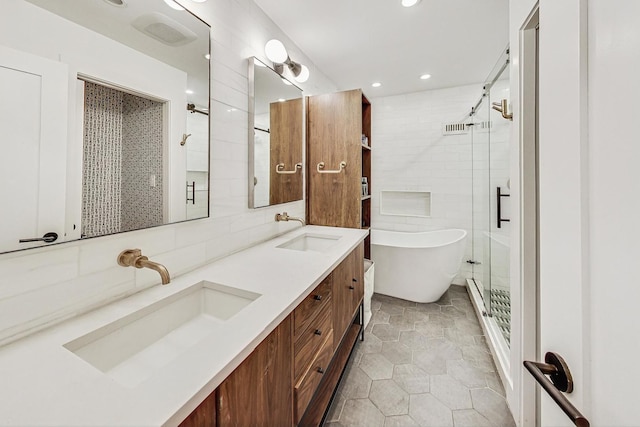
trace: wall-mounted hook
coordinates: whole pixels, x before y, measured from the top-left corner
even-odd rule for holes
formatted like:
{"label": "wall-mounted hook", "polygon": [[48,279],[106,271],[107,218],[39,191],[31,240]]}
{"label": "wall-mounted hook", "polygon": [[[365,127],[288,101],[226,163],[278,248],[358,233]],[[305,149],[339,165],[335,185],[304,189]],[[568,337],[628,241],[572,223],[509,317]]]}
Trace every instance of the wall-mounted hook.
{"label": "wall-mounted hook", "polygon": [[507,99],[502,99],[501,102],[493,102],[492,104],[492,108],[497,111],[501,113],[503,118],[513,121],[513,114],[508,114],[508,103]]}
{"label": "wall-mounted hook", "polygon": [[183,146],[186,144],[187,140],[187,138],[191,136],[193,134],[183,134],[182,140],[180,141],[180,145]]}

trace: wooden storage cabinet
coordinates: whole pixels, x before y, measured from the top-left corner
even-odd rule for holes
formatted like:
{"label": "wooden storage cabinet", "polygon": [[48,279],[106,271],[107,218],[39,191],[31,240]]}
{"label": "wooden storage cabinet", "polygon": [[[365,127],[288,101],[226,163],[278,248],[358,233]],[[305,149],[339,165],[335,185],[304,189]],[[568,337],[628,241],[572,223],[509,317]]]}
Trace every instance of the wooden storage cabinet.
{"label": "wooden storage cabinet", "polygon": [[[307,224],[366,229],[370,228],[372,183],[371,164],[371,105],[360,89],[348,91],[309,97],[307,103],[307,166],[308,180],[307,187]],[[365,241],[364,256],[369,258],[370,250],[369,237]],[[363,176],[367,178],[368,195],[364,195],[362,190]],[[340,170],[340,162],[345,162],[347,166],[338,173],[325,173]],[[324,163],[324,170],[318,168],[318,163]]]}
{"label": "wooden storage cabinet", "polygon": [[362,259],[363,247],[362,243],[333,271],[333,296],[334,328],[336,332],[334,335],[334,346],[337,348],[353,319],[362,299],[364,293],[362,272],[364,267],[359,267],[363,263]]}

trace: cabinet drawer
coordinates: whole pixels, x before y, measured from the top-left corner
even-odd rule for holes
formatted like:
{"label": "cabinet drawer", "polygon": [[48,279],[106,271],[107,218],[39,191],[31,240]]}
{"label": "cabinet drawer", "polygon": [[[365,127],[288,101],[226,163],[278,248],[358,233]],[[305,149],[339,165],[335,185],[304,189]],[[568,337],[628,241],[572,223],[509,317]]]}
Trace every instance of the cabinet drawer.
{"label": "cabinet drawer", "polygon": [[327,369],[333,353],[333,332],[332,329],[325,339],[320,350],[310,366],[308,370],[296,384],[295,389],[295,407],[296,413],[295,418],[297,424],[304,413]]}
{"label": "cabinet drawer", "polygon": [[294,346],[294,377],[297,381],[305,372],[317,353],[326,338],[332,330],[332,309],[331,304],[327,304],[322,311],[296,339]]}
{"label": "cabinet drawer", "polygon": [[298,337],[309,325],[313,321],[315,317],[327,304],[331,298],[331,276],[329,276],[323,280],[323,282],[302,301],[294,311],[294,337]]}

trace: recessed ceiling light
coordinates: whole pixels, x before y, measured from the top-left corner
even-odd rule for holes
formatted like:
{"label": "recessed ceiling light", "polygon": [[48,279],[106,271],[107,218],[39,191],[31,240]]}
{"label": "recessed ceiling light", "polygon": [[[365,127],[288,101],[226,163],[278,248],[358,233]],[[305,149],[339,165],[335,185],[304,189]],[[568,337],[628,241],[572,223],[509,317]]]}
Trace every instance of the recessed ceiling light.
{"label": "recessed ceiling light", "polygon": [[202,3],[208,0],[191,0],[194,2],[198,3]]}
{"label": "recessed ceiling light", "polygon": [[282,79],[283,83],[286,85],[292,85],[292,83],[287,80],[283,78]]}
{"label": "recessed ceiling light", "polygon": [[123,0],[103,0],[107,3],[113,6],[120,7],[126,7],[126,2]]}
{"label": "recessed ceiling light", "polygon": [[286,100],[283,98],[279,98],[278,100],[279,102],[283,102]]}
{"label": "recessed ceiling light", "polygon": [[164,0],[165,3],[170,7],[175,10],[182,11],[185,9],[177,3],[173,0]]}
{"label": "recessed ceiling light", "polygon": [[190,90],[188,89],[184,92],[187,94],[192,94],[194,93],[193,90]]}
{"label": "recessed ceiling light", "polygon": [[203,56],[206,60],[210,60],[211,56],[208,52],[207,54],[204,54]]}
{"label": "recessed ceiling light", "polygon": [[379,82],[374,82],[372,85],[372,87],[376,88],[381,86],[382,84]]}
{"label": "recessed ceiling light", "polygon": [[431,76],[430,74],[424,74],[420,76],[420,79],[425,80],[426,80],[432,77]]}
{"label": "recessed ceiling light", "polygon": [[420,0],[401,0],[401,2],[402,6],[407,7],[411,7],[419,3]]}

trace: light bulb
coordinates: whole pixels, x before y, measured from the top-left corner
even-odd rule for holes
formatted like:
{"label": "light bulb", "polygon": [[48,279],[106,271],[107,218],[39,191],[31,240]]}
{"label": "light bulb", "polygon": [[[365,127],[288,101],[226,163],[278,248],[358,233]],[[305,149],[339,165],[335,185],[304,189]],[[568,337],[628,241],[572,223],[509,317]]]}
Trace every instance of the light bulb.
{"label": "light bulb", "polygon": [[175,10],[182,11],[185,9],[173,0],[164,0],[165,3],[170,7]]}
{"label": "light bulb", "polygon": [[310,75],[309,69],[304,65],[301,65],[301,69],[300,74],[296,77],[295,78],[296,82],[303,83],[307,81]]}
{"label": "light bulb", "polygon": [[288,56],[287,52],[284,46],[280,41],[276,39],[272,39],[267,42],[265,46],[265,52],[268,59],[275,63],[283,63],[287,60]]}

